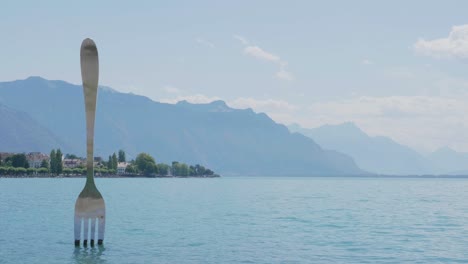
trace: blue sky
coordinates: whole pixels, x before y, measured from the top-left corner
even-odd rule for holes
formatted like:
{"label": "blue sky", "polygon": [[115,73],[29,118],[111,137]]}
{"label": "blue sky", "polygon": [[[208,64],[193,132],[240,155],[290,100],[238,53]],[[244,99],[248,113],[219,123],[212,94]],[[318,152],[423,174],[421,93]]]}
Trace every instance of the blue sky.
{"label": "blue sky", "polygon": [[225,100],[231,107],[243,108],[250,107],[257,111],[268,113],[275,121],[287,124],[295,122],[307,127],[353,121],[370,135],[385,135],[425,153],[446,145],[460,151],[468,151],[468,93],[468,1],[190,1],[83,1],[6,1],[0,10],[0,29],[2,33],[0,56],[0,81],[22,79],[32,75],[80,84],[79,49],[82,39],[90,37],[96,41],[100,54],[100,83],[121,91],[145,95],[157,101],[172,102],[184,99],[194,102],[206,102],[217,99]]}

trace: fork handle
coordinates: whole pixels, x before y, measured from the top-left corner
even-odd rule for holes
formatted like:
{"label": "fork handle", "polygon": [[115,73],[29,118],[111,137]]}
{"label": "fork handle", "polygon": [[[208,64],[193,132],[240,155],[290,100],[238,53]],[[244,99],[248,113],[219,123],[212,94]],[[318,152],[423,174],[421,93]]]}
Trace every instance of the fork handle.
{"label": "fork handle", "polygon": [[99,73],[99,64],[97,48],[93,40],[88,38],[83,40],[80,51],[81,72],[83,84],[86,116],[87,158],[87,184],[94,183],[94,170],[93,166],[94,158],[94,130],[96,106],[97,92]]}

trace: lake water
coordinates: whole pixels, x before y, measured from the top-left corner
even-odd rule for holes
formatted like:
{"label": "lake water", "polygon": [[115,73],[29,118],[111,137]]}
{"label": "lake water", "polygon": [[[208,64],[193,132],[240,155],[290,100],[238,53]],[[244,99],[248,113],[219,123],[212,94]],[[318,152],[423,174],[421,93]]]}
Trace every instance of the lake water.
{"label": "lake water", "polygon": [[394,179],[356,178],[224,178],[214,179],[97,179],[97,184],[106,201],[107,218],[105,242],[102,248],[75,248],[73,244],[73,225],[74,203],[86,179],[0,179],[0,263],[331,263],[441,263],[468,262],[468,179]]}

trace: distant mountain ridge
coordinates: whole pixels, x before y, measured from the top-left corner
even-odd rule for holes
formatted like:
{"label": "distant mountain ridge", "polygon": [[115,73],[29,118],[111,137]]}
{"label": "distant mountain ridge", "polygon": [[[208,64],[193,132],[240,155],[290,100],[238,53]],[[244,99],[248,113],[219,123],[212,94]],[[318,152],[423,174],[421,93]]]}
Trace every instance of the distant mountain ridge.
{"label": "distant mountain ridge", "polygon": [[447,147],[443,147],[429,154],[427,158],[430,162],[440,170],[446,173],[451,174],[461,174],[468,175],[468,153],[462,152],[458,152],[452,149]]}
{"label": "distant mountain ridge", "polygon": [[449,174],[466,174],[468,171],[468,153],[462,153],[454,151],[448,148],[443,148],[426,156],[419,153],[408,147],[398,143],[387,137],[380,136],[372,137],[365,133],[353,123],[348,122],[336,125],[326,125],[310,129],[303,128],[297,125],[292,125],[288,127],[292,131],[301,133],[313,139],[324,148],[338,151],[346,154],[354,158],[358,166],[365,170],[380,174],[395,175]]}
{"label": "distant mountain ridge", "polygon": [[[222,174],[241,175],[270,175],[295,176],[363,174],[350,157],[335,151],[324,150],[311,139],[296,133],[290,133],[286,127],[276,123],[263,113],[258,114],[249,109],[235,109],[228,107],[223,101],[216,101],[209,104],[191,104],[185,101],[174,104],[159,103],[142,96],[121,93],[108,89],[99,89],[96,122],[95,150],[97,155],[107,155],[121,148],[126,150],[130,158],[140,152],[146,152],[155,156],[158,162],[169,162],[176,160],[193,164],[199,163],[209,167]],[[38,77],[10,82],[0,82],[0,103],[12,108],[26,113],[37,122],[68,143],[67,146],[60,144],[64,151],[84,155],[85,129],[82,87],[62,81],[51,81]],[[0,128],[0,136],[4,131]]]}
{"label": "distant mountain ridge", "polygon": [[26,113],[14,110],[0,103],[0,121],[1,127],[0,144],[2,152],[44,152],[46,153],[56,146],[61,145],[65,146],[65,143],[61,140],[49,130],[38,123]]}

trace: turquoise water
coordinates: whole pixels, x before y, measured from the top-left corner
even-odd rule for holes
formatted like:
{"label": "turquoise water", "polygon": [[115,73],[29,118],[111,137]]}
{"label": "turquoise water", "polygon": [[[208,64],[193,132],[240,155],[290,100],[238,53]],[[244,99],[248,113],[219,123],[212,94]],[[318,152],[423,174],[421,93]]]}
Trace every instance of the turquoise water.
{"label": "turquoise water", "polygon": [[84,183],[84,179],[0,179],[0,263],[331,263],[441,263],[468,262],[468,179],[375,179],[353,178],[220,178],[216,179],[97,179],[97,184],[106,201],[107,217],[105,244],[103,248],[74,248],[73,243],[73,212],[75,200]]}

